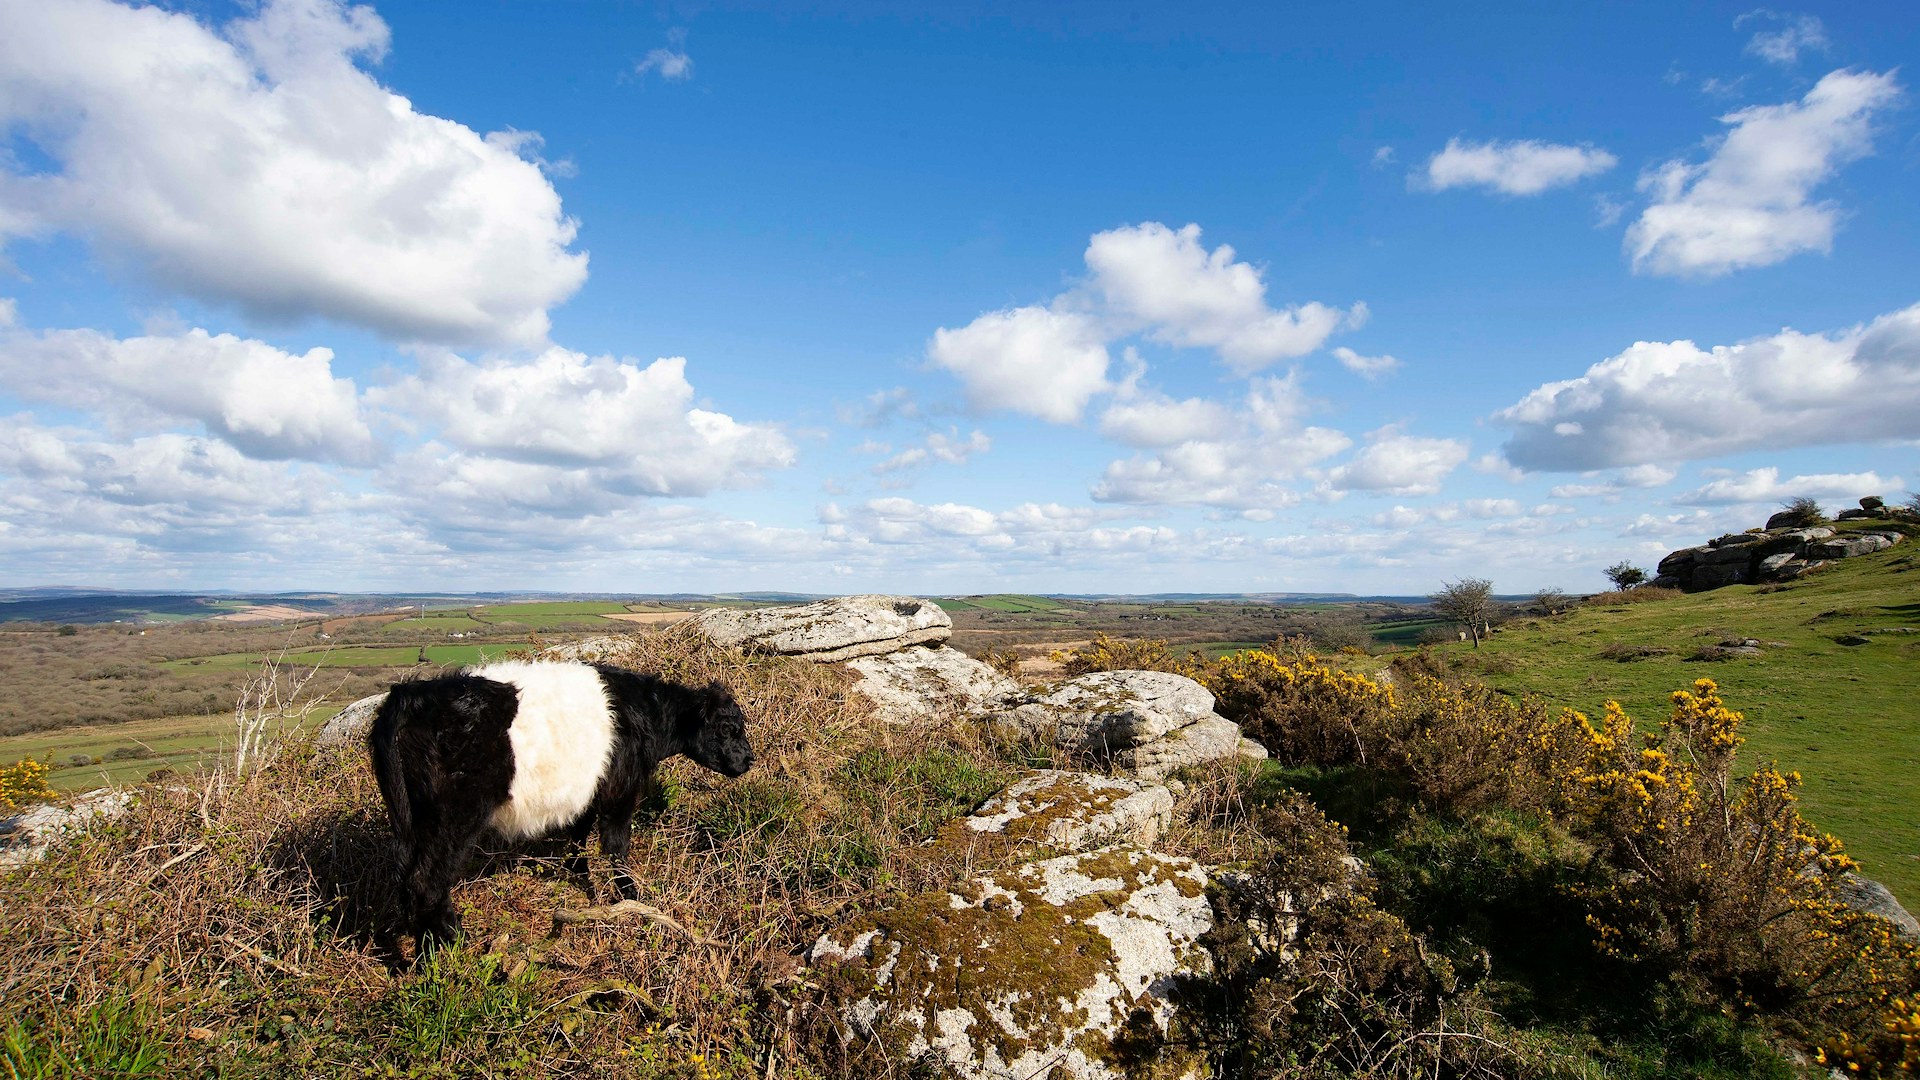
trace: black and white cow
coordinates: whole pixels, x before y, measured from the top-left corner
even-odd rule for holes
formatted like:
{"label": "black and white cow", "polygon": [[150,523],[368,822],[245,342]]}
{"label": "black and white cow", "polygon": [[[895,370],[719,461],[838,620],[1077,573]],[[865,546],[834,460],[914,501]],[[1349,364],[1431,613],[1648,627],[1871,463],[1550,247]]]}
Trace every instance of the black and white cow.
{"label": "black and white cow", "polygon": [[602,851],[616,865],[615,886],[624,898],[638,895],[626,867],[634,812],[660,762],[679,753],[729,777],[745,773],[753,761],[741,712],[728,690],[717,683],[698,689],[605,665],[515,661],[496,663],[458,674],[395,684],[378,710],[368,738],[375,773],[405,859],[403,882],[411,899],[413,930],[423,947],[453,937],[459,925],[448,899],[479,836],[489,828],[508,840],[542,836],[564,827],[573,846],[568,869],[585,873],[584,838],[598,821]]}

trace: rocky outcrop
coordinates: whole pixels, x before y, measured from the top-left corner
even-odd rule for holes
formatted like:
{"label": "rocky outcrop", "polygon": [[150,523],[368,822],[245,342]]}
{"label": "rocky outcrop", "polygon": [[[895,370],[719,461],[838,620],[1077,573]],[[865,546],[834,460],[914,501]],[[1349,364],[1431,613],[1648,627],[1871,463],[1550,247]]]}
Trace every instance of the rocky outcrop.
{"label": "rocky outcrop", "polygon": [[364,746],[376,712],[387,695],[381,693],[357,700],[326,721],[316,735],[314,742],[315,757],[336,753],[349,748],[358,749]]}
{"label": "rocky outcrop", "polygon": [[872,702],[877,716],[890,723],[904,723],[943,716],[978,717],[1021,695],[1021,685],[988,665],[946,646],[909,647],[882,655],[862,657],[847,662],[846,668],[860,677],[850,688]]}
{"label": "rocky outcrop", "polygon": [[1206,871],[1193,861],[1129,846],[1066,855],[974,877],[830,931],[812,946],[808,959],[836,1000],[838,1016],[849,1033],[873,1037],[913,1060],[927,1060],[969,1080],[1010,1080],[1041,1076],[1112,1080],[1134,1075],[1202,1076],[1203,1062],[1190,1051],[1161,1044],[1177,1006],[1179,979],[1211,970],[1211,960],[1198,941],[1214,925]]}
{"label": "rocky outcrop", "polygon": [[1150,671],[1110,671],[1078,676],[998,717],[1027,735],[1060,748],[1076,760],[1113,767],[1146,779],[1160,779],[1181,766],[1235,755],[1243,750],[1240,728],[1213,711],[1214,696],[1196,681],[1173,673]]}
{"label": "rocky outcrop", "polygon": [[1019,843],[1032,843],[1057,850],[1076,852],[1122,842],[1142,847],[1151,846],[1172,820],[1173,796],[1167,787],[1137,781],[1058,770],[1040,770],[1004,789],[962,822],[961,827],[973,833],[1000,835]]}
{"label": "rocky outcrop", "polygon": [[111,821],[124,815],[132,805],[133,793],[125,790],[105,789],[81,795],[67,805],[41,804],[0,818],[0,868],[39,860],[45,856],[50,847],[100,821]]}
{"label": "rocky outcrop", "polygon": [[741,610],[712,608],[680,624],[722,646],[787,655],[824,663],[894,652],[912,645],[944,643],[952,634],[952,621],[945,611],[932,601],[903,596],[855,595],[794,606]]}
{"label": "rocky outcrop", "polygon": [[1699,546],[1674,551],[1659,561],[1653,585],[1699,592],[1735,584],[1756,584],[1792,580],[1836,561],[1887,549],[1905,538],[1897,531],[1853,532],[1837,535],[1834,529],[1823,527],[1772,528],[1722,536]]}

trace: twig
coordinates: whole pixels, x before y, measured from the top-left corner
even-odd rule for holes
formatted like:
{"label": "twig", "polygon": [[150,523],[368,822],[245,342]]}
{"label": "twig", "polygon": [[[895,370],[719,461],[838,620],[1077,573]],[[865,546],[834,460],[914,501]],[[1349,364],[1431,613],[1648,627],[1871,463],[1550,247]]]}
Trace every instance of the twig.
{"label": "twig", "polygon": [[583,909],[557,909],[552,916],[552,930],[549,937],[559,937],[567,926],[583,923],[615,920],[630,915],[636,915],[679,932],[696,944],[709,947],[720,947],[723,943],[711,939],[689,928],[664,911],[636,900],[623,900],[615,904],[591,906]]}
{"label": "twig", "polygon": [[210,939],[237,949],[279,972],[301,978],[310,978],[309,974],[296,966],[277,959],[256,947],[239,940],[227,932],[217,935],[209,935]]}
{"label": "twig", "polygon": [[198,855],[205,853],[208,849],[206,843],[198,843],[185,851],[169,859],[158,867],[154,873],[156,877],[174,866]]}

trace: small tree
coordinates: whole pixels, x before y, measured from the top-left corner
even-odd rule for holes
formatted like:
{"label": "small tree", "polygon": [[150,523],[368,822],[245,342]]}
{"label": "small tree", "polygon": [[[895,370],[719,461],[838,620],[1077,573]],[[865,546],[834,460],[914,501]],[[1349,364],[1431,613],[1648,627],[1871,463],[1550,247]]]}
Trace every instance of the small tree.
{"label": "small tree", "polygon": [[1648,579],[1645,571],[1626,560],[1621,561],[1603,571],[1617,590],[1626,590],[1642,583]]}
{"label": "small tree", "polygon": [[1444,583],[1441,590],[1428,597],[1437,612],[1449,621],[1464,624],[1477,648],[1490,619],[1493,606],[1490,580],[1463,577],[1459,582]]}
{"label": "small tree", "polygon": [[1556,586],[1548,586],[1537,591],[1534,598],[1535,609],[1542,615],[1555,615],[1569,606],[1569,598],[1565,591]]}

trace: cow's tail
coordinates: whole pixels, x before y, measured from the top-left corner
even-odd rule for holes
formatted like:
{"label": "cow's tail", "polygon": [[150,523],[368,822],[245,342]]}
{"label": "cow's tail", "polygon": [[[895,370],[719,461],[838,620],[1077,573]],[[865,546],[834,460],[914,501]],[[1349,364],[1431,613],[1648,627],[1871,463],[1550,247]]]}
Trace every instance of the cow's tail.
{"label": "cow's tail", "polygon": [[401,732],[421,711],[425,702],[404,683],[393,687],[379,707],[369,733],[368,740],[374,774],[388,810],[396,839],[404,849],[411,848],[413,841],[412,811],[405,766],[399,745]]}

